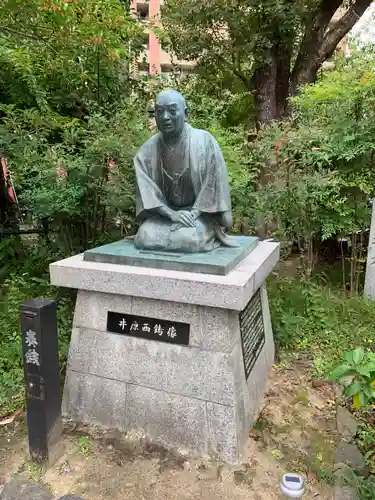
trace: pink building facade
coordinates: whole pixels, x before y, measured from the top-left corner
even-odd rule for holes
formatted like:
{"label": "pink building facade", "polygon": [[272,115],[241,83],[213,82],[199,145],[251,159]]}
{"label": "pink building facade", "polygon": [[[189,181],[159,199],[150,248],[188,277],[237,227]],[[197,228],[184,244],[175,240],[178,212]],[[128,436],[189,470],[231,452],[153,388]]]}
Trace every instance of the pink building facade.
{"label": "pink building facade", "polygon": [[170,72],[176,69],[182,72],[188,72],[192,70],[194,66],[194,62],[175,60],[169,54],[162,49],[156,36],[148,27],[149,22],[161,24],[162,20],[162,14],[163,0],[131,0],[131,9],[138,19],[145,24],[145,46],[143,54],[136,63],[136,71],[140,73],[152,75],[157,75]]}

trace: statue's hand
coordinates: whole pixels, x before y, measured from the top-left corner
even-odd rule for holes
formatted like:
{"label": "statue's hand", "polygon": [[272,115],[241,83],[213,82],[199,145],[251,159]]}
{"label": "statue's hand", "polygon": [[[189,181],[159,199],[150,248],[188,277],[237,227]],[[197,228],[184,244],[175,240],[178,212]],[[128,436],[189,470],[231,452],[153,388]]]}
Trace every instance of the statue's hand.
{"label": "statue's hand", "polygon": [[192,212],[182,210],[180,211],[176,211],[171,215],[171,219],[172,221],[185,227],[195,227],[195,224],[196,226],[194,215],[190,213]]}

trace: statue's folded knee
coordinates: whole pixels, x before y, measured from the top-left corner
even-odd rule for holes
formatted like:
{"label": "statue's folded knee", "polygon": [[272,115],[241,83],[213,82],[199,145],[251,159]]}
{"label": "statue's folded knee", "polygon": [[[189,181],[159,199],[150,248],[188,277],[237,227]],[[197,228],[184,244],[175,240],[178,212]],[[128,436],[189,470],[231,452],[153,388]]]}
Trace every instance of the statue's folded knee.
{"label": "statue's folded knee", "polygon": [[147,232],[143,225],[142,224],[139,228],[137,233],[135,237],[134,244],[136,248],[145,248],[145,244],[147,243]]}
{"label": "statue's folded knee", "polygon": [[232,214],[231,212],[227,211],[228,212],[223,212],[216,215],[215,217],[218,223],[223,227],[227,228],[231,228],[233,223]]}

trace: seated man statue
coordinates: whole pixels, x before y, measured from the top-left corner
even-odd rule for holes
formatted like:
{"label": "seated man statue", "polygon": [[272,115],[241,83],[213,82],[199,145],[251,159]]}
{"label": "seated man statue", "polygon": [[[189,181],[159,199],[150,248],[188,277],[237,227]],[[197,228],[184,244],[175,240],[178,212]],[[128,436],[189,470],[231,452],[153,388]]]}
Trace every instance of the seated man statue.
{"label": "seated man statue", "polygon": [[238,246],[223,232],[232,226],[231,205],[227,170],[225,162],[218,144],[211,134],[206,131],[196,129],[187,124],[187,107],[183,96],[175,90],[167,90],[158,94],[155,107],[156,124],[160,133],[153,136],[141,147],[134,160],[136,179],[136,213],[140,226],[134,242],[137,248],[145,250],[156,250],[190,253],[211,251],[219,245]]}

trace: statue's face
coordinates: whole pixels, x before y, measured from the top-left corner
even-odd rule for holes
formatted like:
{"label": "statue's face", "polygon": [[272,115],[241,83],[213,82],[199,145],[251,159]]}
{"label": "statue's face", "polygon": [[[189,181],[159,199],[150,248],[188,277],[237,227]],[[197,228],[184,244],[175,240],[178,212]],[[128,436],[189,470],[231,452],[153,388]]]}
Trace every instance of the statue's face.
{"label": "statue's face", "polygon": [[158,96],[155,107],[155,116],[157,127],[163,136],[177,136],[182,132],[186,118],[186,108],[185,103],[181,95],[173,91],[171,92],[164,92]]}

